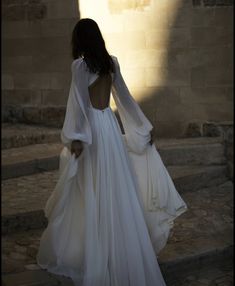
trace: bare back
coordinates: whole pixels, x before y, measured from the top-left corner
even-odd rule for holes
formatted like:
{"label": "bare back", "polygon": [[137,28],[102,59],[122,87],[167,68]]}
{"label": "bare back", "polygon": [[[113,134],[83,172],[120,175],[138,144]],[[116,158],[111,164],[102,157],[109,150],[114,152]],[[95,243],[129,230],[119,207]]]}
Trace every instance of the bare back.
{"label": "bare back", "polygon": [[110,96],[112,84],[112,78],[111,74],[106,74],[108,75],[102,75],[97,78],[88,88],[89,92],[90,102],[93,108],[100,109],[100,110],[105,108],[109,106]]}

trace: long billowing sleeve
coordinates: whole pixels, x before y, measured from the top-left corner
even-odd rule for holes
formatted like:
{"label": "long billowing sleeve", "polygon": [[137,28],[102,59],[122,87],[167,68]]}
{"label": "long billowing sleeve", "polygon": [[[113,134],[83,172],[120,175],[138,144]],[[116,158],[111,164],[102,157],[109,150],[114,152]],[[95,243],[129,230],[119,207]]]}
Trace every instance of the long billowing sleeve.
{"label": "long billowing sleeve", "polygon": [[87,115],[87,107],[88,103],[87,100],[89,95],[87,85],[88,87],[88,77],[86,69],[85,64],[82,59],[78,59],[73,62],[71,67],[72,73],[72,79],[69,94],[66,110],[65,118],[63,126],[61,133],[61,138],[62,142],[66,147],[70,148],[71,142],[74,140],[79,140],[86,144],[91,144],[92,139],[91,135],[91,131]]}
{"label": "long billowing sleeve", "polygon": [[113,56],[113,60],[115,64],[115,72],[113,84],[112,89],[112,93],[118,112],[120,116],[125,133],[125,137],[127,144],[131,151],[141,154],[145,149],[150,140],[150,132],[153,127],[142,111],[137,103],[131,95],[127,87],[120,71],[120,67],[117,58]]}

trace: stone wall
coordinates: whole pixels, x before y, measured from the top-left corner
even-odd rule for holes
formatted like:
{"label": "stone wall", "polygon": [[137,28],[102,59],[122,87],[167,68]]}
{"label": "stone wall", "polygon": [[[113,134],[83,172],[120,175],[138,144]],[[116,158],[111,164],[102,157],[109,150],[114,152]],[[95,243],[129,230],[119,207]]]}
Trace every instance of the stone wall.
{"label": "stone wall", "polygon": [[234,158],[234,154],[233,149],[234,151],[234,142],[233,137],[234,139],[234,127],[232,122],[228,122],[214,123],[210,122],[212,123],[208,123],[204,124],[203,129],[203,134],[201,135],[211,137],[219,136],[223,139],[225,151],[225,155],[227,160],[227,166],[228,176],[233,182]]}
{"label": "stone wall", "polygon": [[78,4],[76,0],[2,0],[2,91],[3,119],[6,121],[24,121],[34,123],[49,123],[60,126],[63,119],[64,109],[67,100],[68,92],[71,76],[70,71],[71,59],[71,50],[70,45],[72,29],[79,17]]}
{"label": "stone wall", "polygon": [[95,19],[101,28],[110,52],[118,57],[124,77],[132,93],[156,128],[157,135],[161,137],[185,137],[189,122],[219,121],[230,121],[233,117],[232,96],[233,92],[232,73],[233,51],[233,31],[232,27],[233,15],[233,8],[232,1],[220,0],[209,1],[179,0],[155,0],[137,1],[101,0],[97,5],[91,0],[80,0],[80,9],[81,17],[90,17]]}
{"label": "stone wall", "polygon": [[[109,52],[118,57],[123,75],[131,92],[155,127],[159,137],[181,137],[186,135],[189,123],[217,122],[233,120],[233,84],[232,80],[233,52],[233,2],[226,0],[129,0],[125,1],[113,0],[79,0],[79,9],[81,17],[91,17],[97,21],[103,33]],[[4,114],[6,119],[16,118],[29,122],[49,124],[61,126],[63,119],[70,79],[70,66],[71,62],[69,46],[72,28],[79,15],[75,7],[78,1],[66,0],[25,0],[17,1],[3,0],[3,94]]]}

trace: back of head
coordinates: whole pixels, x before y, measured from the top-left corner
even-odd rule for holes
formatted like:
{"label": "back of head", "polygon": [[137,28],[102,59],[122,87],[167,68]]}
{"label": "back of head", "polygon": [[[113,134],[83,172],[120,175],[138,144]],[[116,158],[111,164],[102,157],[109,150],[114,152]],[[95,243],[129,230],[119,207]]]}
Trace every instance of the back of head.
{"label": "back of head", "polygon": [[105,43],[99,28],[97,24],[93,19],[85,18],[78,21],[74,28],[72,35],[72,50],[73,58],[76,59],[80,57],[83,57],[90,71],[101,75],[106,74],[114,70],[114,65],[111,57],[106,50]]}

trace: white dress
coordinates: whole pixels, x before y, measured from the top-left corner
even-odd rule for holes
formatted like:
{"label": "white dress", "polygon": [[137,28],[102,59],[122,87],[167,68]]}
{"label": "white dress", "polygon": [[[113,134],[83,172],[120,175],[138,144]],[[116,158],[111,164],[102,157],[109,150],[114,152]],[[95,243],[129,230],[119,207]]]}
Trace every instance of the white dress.
{"label": "white dress", "polygon": [[[88,87],[95,74],[90,73],[84,60],[78,59],[72,62],[72,80],[64,123],[61,135],[62,141],[65,146],[60,155],[60,176],[58,182],[45,207],[45,214],[48,219],[48,225],[41,237],[39,250],[37,256],[37,262],[41,268],[46,269],[50,272],[71,277],[75,286],[166,286],[157,261],[156,254],[165,246],[173,220],[188,208],[176,190],[170,177],[160,158],[155,146],[149,144],[152,126],[130,94],[121,75],[120,68],[116,57],[112,57],[114,61],[116,71],[113,75],[112,92],[125,132],[125,137],[121,132],[116,116],[110,107],[101,110],[93,108],[90,101]],[[71,142],[76,139],[81,140],[84,148],[77,160],[69,151]]]}

